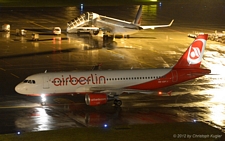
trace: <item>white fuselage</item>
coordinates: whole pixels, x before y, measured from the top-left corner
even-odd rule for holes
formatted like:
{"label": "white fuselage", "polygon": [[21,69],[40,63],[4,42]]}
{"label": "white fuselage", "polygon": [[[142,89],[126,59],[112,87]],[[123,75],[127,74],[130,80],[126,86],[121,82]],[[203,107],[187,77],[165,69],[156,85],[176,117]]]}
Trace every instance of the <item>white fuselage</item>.
{"label": "white fuselage", "polygon": [[[171,69],[148,69],[144,70],[123,70],[93,71],[78,72],[74,71],[68,72],[53,72],[43,73],[32,75],[26,78],[24,82],[22,82],[16,86],[15,90],[19,93],[28,95],[43,94],[55,94],[88,93],[96,91],[110,91],[122,89],[127,89],[128,87],[144,83],[158,79],[171,71]],[[165,79],[164,82],[158,82],[161,83],[167,83]],[[150,85],[149,90],[152,89]],[[148,89],[143,88],[146,90]],[[167,78],[170,79],[172,78]]]}
{"label": "white fuselage", "polygon": [[[67,28],[67,32],[70,33],[78,33],[78,31],[80,32],[83,30],[87,31],[92,30],[96,30],[98,29],[108,34],[123,35],[128,35],[133,34],[137,32],[141,29],[139,26],[127,21],[121,20],[114,18],[109,17],[96,14],[97,13],[91,13],[93,14],[95,18],[92,20],[81,20],[84,22],[78,22],[81,23],[77,26],[70,26]],[[89,23],[91,22],[92,27],[87,27],[85,26]],[[88,19],[90,18],[86,18],[84,19]],[[71,25],[73,25],[72,23]]]}
{"label": "white fuselage", "polygon": [[97,27],[101,27],[100,29],[104,31],[105,30],[112,34],[121,35],[128,35],[133,34],[137,32],[141,29],[140,27],[130,22],[129,22],[122,20],[117,19],[104,16],[100,16],[96,21],[95,26]]}

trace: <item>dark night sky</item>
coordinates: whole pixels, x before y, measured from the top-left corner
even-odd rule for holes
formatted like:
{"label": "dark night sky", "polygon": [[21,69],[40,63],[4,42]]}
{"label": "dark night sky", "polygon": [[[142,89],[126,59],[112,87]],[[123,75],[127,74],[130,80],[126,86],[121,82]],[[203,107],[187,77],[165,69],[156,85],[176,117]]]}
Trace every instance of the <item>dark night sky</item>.
{"label": "dark night sky", "polygon": [[[80,5],[82,3],[88,5],[112,5],[129,4],[133,5],[134,4],[138,4],[142,1],[147,1],[145,0],[0,0],[0,6],[20,6],[29,7],[38,6],[42,7],[55,6],[69,6]],[[150,2],[145,2],[146,4],[150,4]]]}
{"label": "dark night sky", "polygon": [[[74,6],[79,5],[82,3],[86,5],[98,5],[96,6],[105,5],[125,5],[144,4],[151,4],[150,0],[0,0],[0,7],[6,6],[9,7],[38,7],[65,6]],[[225,0],[158,0],[158,2],[161,2],[171,4],[188,4],[192,3],[199,4],[216,4],[214,3],[224,4],[225,6]]]}

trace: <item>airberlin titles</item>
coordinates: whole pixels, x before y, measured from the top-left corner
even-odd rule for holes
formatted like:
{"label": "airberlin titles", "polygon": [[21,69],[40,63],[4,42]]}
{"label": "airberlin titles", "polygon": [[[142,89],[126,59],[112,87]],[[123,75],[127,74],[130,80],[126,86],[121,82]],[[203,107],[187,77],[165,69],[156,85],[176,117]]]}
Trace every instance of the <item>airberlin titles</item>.
{"label": "airberlin titles", "polygon": [[64,77],[62,74],[61,78],[57,77],[53,79],[52,83],[56,86],[65,86],[72,85],[76,85],[80,84],[78,85],[94,84],[104,84],[106,83],[106,79],[105,76],[99,76],[96,74],[90,74],[90,75],[86,77],[82,76],[78,77],[70,75],[68,77]]}

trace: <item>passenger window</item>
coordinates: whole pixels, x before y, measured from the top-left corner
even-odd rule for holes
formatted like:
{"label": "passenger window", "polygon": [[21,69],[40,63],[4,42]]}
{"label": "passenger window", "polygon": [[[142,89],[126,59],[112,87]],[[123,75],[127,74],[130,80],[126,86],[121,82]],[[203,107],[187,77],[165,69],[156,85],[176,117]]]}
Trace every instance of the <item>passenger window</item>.
{"label": "passenger window", "polygon": [[33,84],[35,84],[35,80],[32,80]]}

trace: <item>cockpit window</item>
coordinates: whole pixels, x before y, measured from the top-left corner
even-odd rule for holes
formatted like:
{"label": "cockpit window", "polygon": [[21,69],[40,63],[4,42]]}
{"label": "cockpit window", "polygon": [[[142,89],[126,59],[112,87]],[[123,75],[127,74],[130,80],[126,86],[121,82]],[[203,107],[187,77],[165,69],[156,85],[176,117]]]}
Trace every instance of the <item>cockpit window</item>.
{"label": "cockpit window", "polygon": [[35,84],[35,80],[24,80],[23,83]]}

